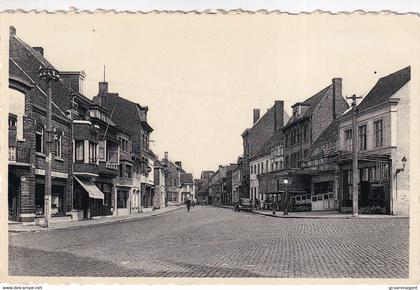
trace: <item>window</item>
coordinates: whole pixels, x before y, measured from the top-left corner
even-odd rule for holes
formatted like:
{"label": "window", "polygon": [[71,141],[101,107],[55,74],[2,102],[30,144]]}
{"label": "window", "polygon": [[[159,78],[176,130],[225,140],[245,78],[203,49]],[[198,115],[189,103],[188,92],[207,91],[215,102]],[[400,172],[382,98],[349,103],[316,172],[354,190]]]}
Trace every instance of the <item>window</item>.
{"label": "window", "polygon": [[366,150],[366,125],[361,125],[363,126],[359,126],[359,150]]}
{"label": "window", "polygon": [[258,163],[257,168],[257,174],[260,174],[260,163]]}
{"label": "window", "polygon": [[36,152],[44,153],[43,152],[44,148],[43,143],[44,139],[44,135],[43,134],[44,130],[43,126],[38,124],[37,126],[36,124]]}
{"label": "window", "polygon": [[308,149],[305,149],[304,152],[304,158],[307,158],[308,156]]}
{"label": "window", "polygon": [[95,143],[89,142],[89,163],[96,163],[97,159],[97,153],[96,149],[97,145]]}
{"label": "window", "polygon": [[347,151],[352,151],[352,130],[350,129],[345,131],[345,147]]}
{"label": "window", "polygon": [[13,118],[9,118],[9,127],[16,127],[17,120]]}
{"label": "window", "polygon": [[293,117],[296,118],[297,118],[298,114],[298,107],[297,106],[293,108]]}
{"label": "window", "polygon": [[307,141],[308,139],[308,125],[306,124],[304,124],[303,131],[303,137],[304,141]]}
{"label": "window", "polygon": [[266,160],[266,168],[265,166],[267,172],[268,170],[269,172],[269,162],[270,161]]}
{"label": "window", "polygon": [[383,146],[383,121],[381,120],[379,120],[374,122],[375,138],[375,145],[376,147],[380,147]]}
{"label": "window", "polygon": [[127,164],[126,167],[125,177],[131,179],[132,177],[132,166]]}
{"label": "window", "polygon": [[258,165],[254,164],[254,174],[257,174],[257,166]]}
{"label": "window", "polygon": [[172,185],[173,187],[177,187],[178,185],[178,181],[176,178],[172,180]]}
{"label": "window", "polygon": [[119,138],[120,142],[121,150],[127,152],[129,151],[128,146],[128,140],[124,138],[121,137]]}
{"label": "window", "polygon": [[123,176],[123,164],[120,164],[119,167],[119,177],[122,178]]}
{"label": "window", "polygon": [[253,166],[251,164],[250,169],[251,172],[249,173],[253,174]]}
{"label": "window", "polygon": [[117,208],[127,208],[128,192],[126,191],[118,191],[117,194]]}
{"label": "window", "polygon": [[84,162],[84,141],[82,140],[76,140],[75,143],[75,161],[78,162]]}
{"label": "window", "polygon": [[56,142],[55,143],[55,156],[58,158],[62,158],[62,134],[60,131],[58,134],[58,138]]}
{"label": "window", "polygon": [[105,160],[105,142],[106,141],[103,140],[99,141],[98,148],[98,159],[101,160]]}

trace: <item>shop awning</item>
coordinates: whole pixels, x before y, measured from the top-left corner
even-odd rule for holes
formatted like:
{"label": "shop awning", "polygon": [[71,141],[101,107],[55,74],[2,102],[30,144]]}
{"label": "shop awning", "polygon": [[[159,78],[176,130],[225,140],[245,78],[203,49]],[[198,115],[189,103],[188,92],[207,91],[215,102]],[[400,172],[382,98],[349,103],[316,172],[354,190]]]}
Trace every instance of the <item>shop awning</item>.
{"label": "shop awning", "polygon": [[89,195],[90,198],[97,199],[104,199],[104,195],[100,190],[93,182],[86,180],[81,180],[75,176],[74,177],[79,183],[86,191]]}
{"label": "shop awning", "polygon": [[259,189],[260,193],[269,194],[274,194],[286,191],[286,186],[284,183],[284,179],[288,178],[289,182],[288,189],[289,193],[305,193],[310,192],[310,181],[306,175],[302,175],[286,176],[281,174],[271,173],[261,174],[258,176],[259,184]]}

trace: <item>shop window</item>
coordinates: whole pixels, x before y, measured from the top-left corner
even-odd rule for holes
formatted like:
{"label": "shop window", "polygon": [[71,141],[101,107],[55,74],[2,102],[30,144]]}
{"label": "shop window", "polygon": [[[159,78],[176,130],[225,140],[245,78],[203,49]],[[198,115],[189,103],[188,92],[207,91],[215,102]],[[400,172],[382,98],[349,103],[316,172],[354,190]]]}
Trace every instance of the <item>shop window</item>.
{"label": "shop window", "polygon": [[36,126],[36,152],[43,153],[44,149],[44,129],[42,125],[38,124]]}
{"label": "shop window", "polygon": [[313,196],[312,199],[313,202],[316,202],[317,201],[317,197],[315,196]]}
{"label": "shop window", "polygon": [[323,198],[324,196],[324,199],[328,199],[329,195],[328,194],[324,194]]}
{"label": "shop window", "polygon": [[62,187],[55,187],[55,185],[52,189],[51,204],[51,214],[54,215],[63,215],[64,213],[64,192]]}
{"label": "shop window", "polygon": [[322,200],[323,198],[322,194],[321,196],[320,194],[317,198],[317,200]]}
{"label": "shop window", "polygon": [[75,140],[75,161],[78,162],[84,162],[84,141],[82,140]]}
{"label": "shop window", "polygon": [[375,167],[371,167],[369,170],[369,181],[371,182],[375,182],[376,180],[376,172]]}

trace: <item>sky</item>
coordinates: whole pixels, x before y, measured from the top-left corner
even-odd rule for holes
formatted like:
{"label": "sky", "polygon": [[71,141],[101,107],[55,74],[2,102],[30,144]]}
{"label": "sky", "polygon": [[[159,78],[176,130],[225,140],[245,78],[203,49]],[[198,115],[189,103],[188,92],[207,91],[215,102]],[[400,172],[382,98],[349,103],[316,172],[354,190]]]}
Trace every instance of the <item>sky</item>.
{"label": "sky", "polygon": [[90,98],[97,94],[99,81],[103,81],[103,67],[106,66],[106,80],[109,84],[109,91],[118,92],[120,96],[149,107],[148,120],[153,129],[151,149],[162,158],[164,151],[168,151],[170,160],[181,160],[185,169],[198,178],[202,170],[216,170],[218,166],[236,161],[243,151],[241,133],[252,124],[252,108],[260,108],[262,115],[277,100],[284,100],[289,116],[293,103],[304,100],[329,85],[333,77],[341,77],[343,81],[343,95],[365,95],[379,78],[409,65],[416,67],[419,60],[420,36],[416,16],[411,15],[394,17],[353,15],[332,16],[328,15],[279,15],[259,16],[243,14],[218,15],[172,14],[123,15],[110,13],[93,16],[89,14],[31,14],[6,15],[3,19],[4,27],[15,26],[19,37],[32,46],[42,46],[46,58],[58,69],[63,71],[84,70],[87,75],[84,84],[84,94]]}

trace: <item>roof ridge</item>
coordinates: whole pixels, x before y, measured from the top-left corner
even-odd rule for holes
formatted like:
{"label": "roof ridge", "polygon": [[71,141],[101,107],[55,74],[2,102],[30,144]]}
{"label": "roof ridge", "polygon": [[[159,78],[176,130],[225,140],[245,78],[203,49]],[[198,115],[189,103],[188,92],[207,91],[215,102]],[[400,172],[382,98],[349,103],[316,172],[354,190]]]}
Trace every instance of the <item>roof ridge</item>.
{"label": "roof ridge", "polygon": [[[26,77],[27,77],[33,82],[35,86],[43,95],[47,97],[47,95],[38,85],[17,63],[11,58],[9,58],[18,68],[18,69],[22,71]],[[65,113],[60,109],[58,105],[56,105],[54,101],[51,98],[51,102],[53,106],[54,105],[64,117],[67,117]]]}

